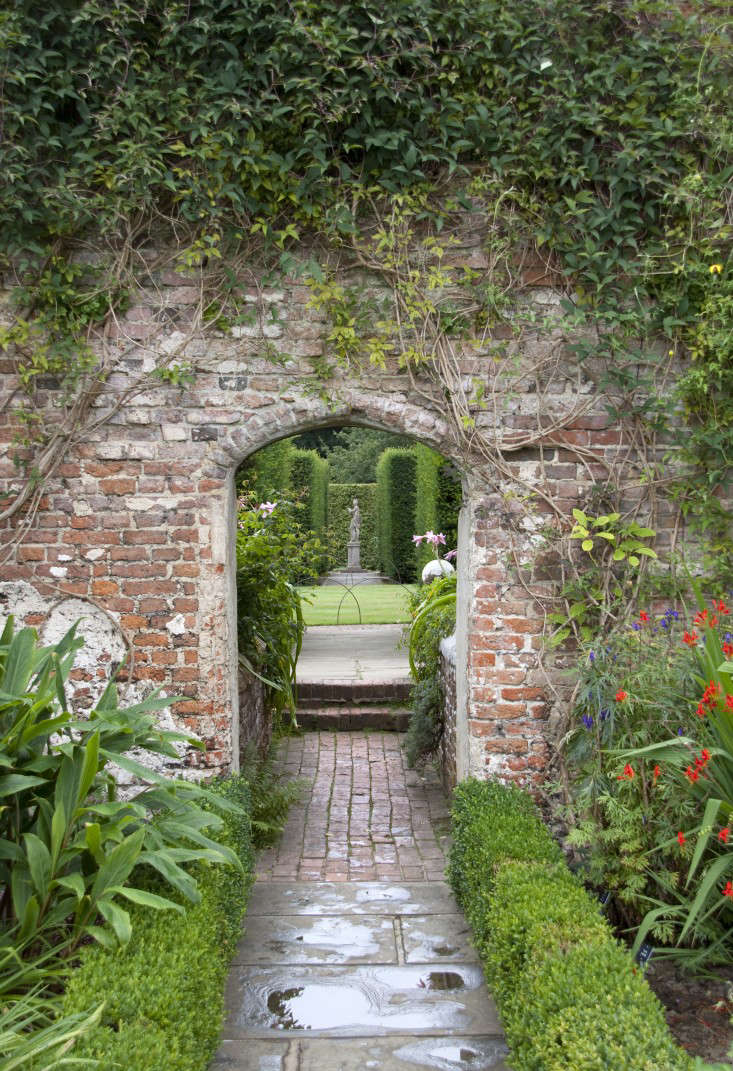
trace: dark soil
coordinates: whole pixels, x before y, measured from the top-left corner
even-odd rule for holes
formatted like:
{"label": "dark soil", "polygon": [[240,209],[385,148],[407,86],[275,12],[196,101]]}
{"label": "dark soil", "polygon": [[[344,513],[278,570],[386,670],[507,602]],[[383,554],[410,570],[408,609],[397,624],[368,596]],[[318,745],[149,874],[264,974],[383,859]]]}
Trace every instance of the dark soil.
{"label": "dark soil", "polygon": [[727,968],[720,971],[720,978],[703,978],[691,976],[669,961],[652,959],[645,973],[647,981],[665,1008],[668,1026],[676,1041],[692,1055],[701,1057],[710,1062],[722,1062],[729,1066],[728,1053],[733,1043],[733,1029],[730,1020],[733,1010],[733,969]]}

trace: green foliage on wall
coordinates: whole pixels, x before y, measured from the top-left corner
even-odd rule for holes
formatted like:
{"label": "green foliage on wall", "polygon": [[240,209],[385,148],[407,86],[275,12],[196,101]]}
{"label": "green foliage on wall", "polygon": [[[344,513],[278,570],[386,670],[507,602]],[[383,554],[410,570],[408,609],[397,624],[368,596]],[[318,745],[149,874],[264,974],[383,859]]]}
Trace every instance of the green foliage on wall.
{"label": "green foliage on wall", "polygon": [[289,489],[294,497],[305,506],[305,510],[300,521],[317,535],[326,527],[327,517],[329,470],[328,461],[320,457],[315,450],[306,450],[292,449],[290,456],[290,476]]}
{"label": "green foliage on wall", "polygon": [[376,506],[376,485],[357,483],[339,484],[331,483],[328,492],[328,521],[331,568],[341,568],[347,564],[347,543],[349,538],[350,518],[349,512],[354,497],[358,498],[361,517],[361,566],[366,569],[378,569]]}
{"label": "green foliage on wall", "polygon": [[415,554],[413,541],[416,493],[415,494],[417,461],[413,450],[399,449],[387,449],[381,456],[377,465],[377,494],[378,540],[380,568],[383,573],[402,582],[411,582],[415,576]]}

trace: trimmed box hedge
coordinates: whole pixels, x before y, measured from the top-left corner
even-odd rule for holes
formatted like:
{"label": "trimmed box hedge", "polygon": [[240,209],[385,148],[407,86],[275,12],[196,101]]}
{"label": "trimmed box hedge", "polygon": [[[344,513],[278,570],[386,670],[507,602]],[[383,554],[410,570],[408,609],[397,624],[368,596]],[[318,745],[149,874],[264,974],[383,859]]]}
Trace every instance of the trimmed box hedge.
{"label": "trimmed box hedge", "polygon": [[695,1061],[672,1041],[661,1007],[624,945],[615,939],[596,902],[565,866],[561,851],[542,822],[530,797],[517,787],[470,779],[456,789],[453,807],[453,839],[448,874],[452,886],[472,926],[476,944],[499,1009],[510,1049],[510,1063],[514,1071],[691,1071]]}
{"label": "trimmed box hedge", "polygon": [[209,787],[242,806],[240,813],[222,813],[225,824],[216,837],[236,850],[244,869],[201,863],[194,868],[201,897],[199,904],[185,903],[185,913],[132,908],[132,938],[127,946],[111,951],[96,945],[83,949],[80,966],[71,974],[62,1009],[64,1015],[85,1011],[105,1000],[101,1023],[75,1045],[72,1056],[98,1059],[100,1069],[122,1068],[126,1071],[205,1071],[218,1046],[224,1010],[224,987],[234,948],[241,935],[241,922],[253,878],[254,860],[251,841],[249,788],[239,775]]}

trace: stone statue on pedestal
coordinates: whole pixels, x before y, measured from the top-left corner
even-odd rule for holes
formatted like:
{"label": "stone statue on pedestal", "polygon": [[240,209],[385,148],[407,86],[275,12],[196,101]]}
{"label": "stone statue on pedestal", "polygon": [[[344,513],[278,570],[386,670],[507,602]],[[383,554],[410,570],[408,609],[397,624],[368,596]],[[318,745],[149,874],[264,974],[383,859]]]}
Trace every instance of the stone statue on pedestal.
{"label": "stone statue on pedestal", "polygon": [[350,522],[349,541],[347,545],[348,558],[347,565],[347,569],[361,570],[360,557],[360,540],[361,518],[358,498],[353,498],[353,505],[349,508],[350,518]]}

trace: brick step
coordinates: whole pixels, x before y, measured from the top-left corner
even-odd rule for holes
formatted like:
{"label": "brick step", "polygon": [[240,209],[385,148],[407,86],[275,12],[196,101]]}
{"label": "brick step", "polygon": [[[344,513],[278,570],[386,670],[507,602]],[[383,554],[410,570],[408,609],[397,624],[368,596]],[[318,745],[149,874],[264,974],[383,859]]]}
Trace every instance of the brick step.
{"label": "brick step", "polygon": [[412,685],[412,681],[408,678],[388,681],[357,681],[353,680],[316,682],[306,681],[297,683],[298,709],[318,708],[325,705],[344,704],[351,706],[366,704],[393,704],[408,701]]}
{"label": "brick step", "polygon": [[366,729],[400,732],[406,731],[409,719],[410,708],[401,706],[391,706],[384,704],[363,704],[353,705],[339,704],[316,706],[305,708],[298,706],[297,719],[299,727],[303,729],[317,729],[335,731],[360,731]]}

